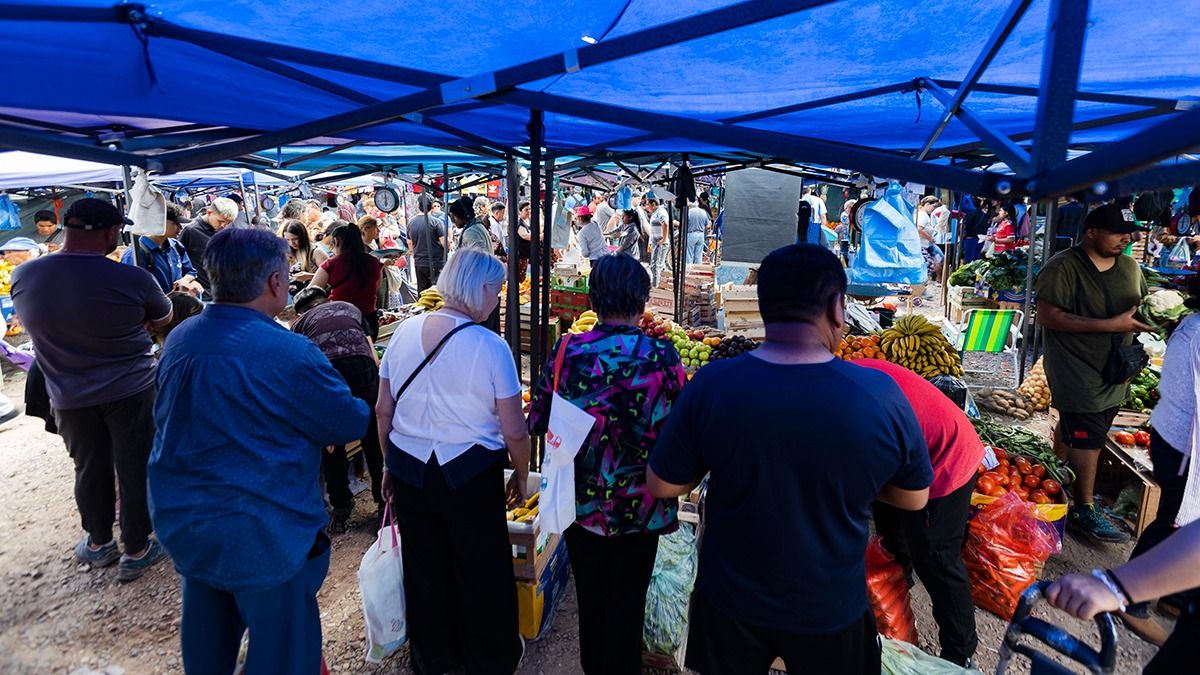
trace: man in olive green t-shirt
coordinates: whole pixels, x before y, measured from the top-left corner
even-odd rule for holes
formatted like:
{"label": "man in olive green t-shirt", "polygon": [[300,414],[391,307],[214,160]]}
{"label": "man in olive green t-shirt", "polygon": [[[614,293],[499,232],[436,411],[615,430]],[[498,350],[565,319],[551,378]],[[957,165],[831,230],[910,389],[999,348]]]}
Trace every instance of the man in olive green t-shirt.
{"label": "man in olive green t-shirt", "polygon": [[1093,506],[1093,490],[1098,458],[1119,405],[1128,397],[1128,384],[1109,384],[1100,375],[1113,347],[1113,334],[1121,334],[1121,344],[1132,344],[1135,332],[1152,330],[1134,317],[1137,309],[1147,290],[1138,262],[1123,253],[1139,230],[1131,212],[1111,203],[1094,209],[1085,219],[1080,244],[1049,259],[1036,284],[1037,316],[1045,328],[1045,370],[1055,408],[1061,413],[1056,435],[1056,451],[1065,454],[1077,478],[1073,486],[1074,505],[1069,514],[1068,525],[1097,542],[1121,542],[1126,536]]}

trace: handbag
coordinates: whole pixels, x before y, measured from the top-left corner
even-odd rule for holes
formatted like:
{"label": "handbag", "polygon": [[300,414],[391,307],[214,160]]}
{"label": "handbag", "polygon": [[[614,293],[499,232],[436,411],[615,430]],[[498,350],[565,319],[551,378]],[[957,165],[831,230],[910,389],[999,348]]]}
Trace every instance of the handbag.
{"label": "handbag", "polygon": [[370,547],[364,554],[358,570],[358,578],[363,608],[367,647],[365,659],[368,663],[377,664],[402,647],[408,639],[405,595],[403,584],[404,572],[397,523],[390,502],[385,505],[384,514],[375,545]]}
{"label": "handbag", "polygon": [[[1142,371],[1150,359],[1142,346],[1135,341],[1132,345],[1123,345],[1123,333],[1115,333],[1111,335],[1112,341],[1111,347],[1101,372],[1101,377],[1104,382],[1115,385],[1127,384]],[[1113,306],[1111,296],[1099,272],[1081,248],[1075,246],[1073,250],[1101,289],[1105,299],[1106,311],[1110,317],[1118,314]]]}
{"label": "handbag", "polygon": [[574,459],[585,442],[595,423],[595,417],[577,407],[558,393],[560,378],[567,346],[571,336],[567,335],[562,338],[556,357],[552,380],[553,385],[551,406],[545,445],[546,451],[541,474],[539,509],[541,528],[550,533],[561,534],[576,521],[576,505]]}

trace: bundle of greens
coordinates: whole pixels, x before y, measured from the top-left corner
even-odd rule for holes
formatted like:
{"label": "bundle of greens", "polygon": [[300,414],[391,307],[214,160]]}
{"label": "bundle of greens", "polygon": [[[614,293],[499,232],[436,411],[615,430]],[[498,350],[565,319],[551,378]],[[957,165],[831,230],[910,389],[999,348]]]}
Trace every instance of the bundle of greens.
{"label": "bundle of greens", "polygon": [[975,285],[976,277],[977,272],[985,267],[987,263],[984,259],[980,259],[964,264],[949,275],[948,280],[949,286],[972,287]]}
{"label": "bundle of greens", "polygon": [[1129,398],[1120,406],[1123,408],[1148,413],[1155,405],[1160,397],[1158,389],[1160,379],[1158,374],[1149,367],[1145,367],[1130,384]]}
{"label": "bundle of greens", "polygon": [[[997,254],[988,260],[985,268],[981,272],[984,282],[993,290],[1021,289],[1025,287],[1027,274],[1028,248],[1023,247]],[[1040,270],[1039,266],[1035,264],[1034,271],[1034,280]]]}

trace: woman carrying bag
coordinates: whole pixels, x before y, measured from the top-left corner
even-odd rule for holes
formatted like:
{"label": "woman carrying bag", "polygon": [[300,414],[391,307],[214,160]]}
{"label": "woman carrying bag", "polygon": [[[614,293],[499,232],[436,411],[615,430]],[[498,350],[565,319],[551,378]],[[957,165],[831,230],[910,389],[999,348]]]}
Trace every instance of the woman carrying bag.
{"label": "woman carrying bag", "polygon": [[377,413],[381,444],[385,449],[384,497],[391,501],[403,539],[402,554],[413,667],[416,673],[438,674],[462,668],[468,675],[513,673],[524,650],[518,632],[518,609],[506,520],[506,491],[502,473],[510,457],[515,469],[507,487],[508,496],[526,499],[530,445],[523,417],[519,377],[507,344],[496,334],[479,326],[495,309],[505,270],[489,252],[461,250],[449,261],[438,282],[445,308],[401,322],[383,357]]}
{"label": "woman carrying bag", "polygon": [[[637,327],[649,295],[649,274],[633,256],[604,256],[594,263],[589,278],[589,300],[600,321],[590,332],[565,336],[555,347],[532,395],[530,430],[543,435],[551,424],[553,394],[594,417],[594,423],[574,460],[576,520],[564,533],[577,589],[582,667],[587,675],[613,675],[641,673],[641,647],[645,600],[660,536],[677,530],[677,501],[652,498],[645,484],[648,458],[673,403],[686,381],[678,353],[667,341],[644,335]],[[547,507],[543,493],[543,515]]]}

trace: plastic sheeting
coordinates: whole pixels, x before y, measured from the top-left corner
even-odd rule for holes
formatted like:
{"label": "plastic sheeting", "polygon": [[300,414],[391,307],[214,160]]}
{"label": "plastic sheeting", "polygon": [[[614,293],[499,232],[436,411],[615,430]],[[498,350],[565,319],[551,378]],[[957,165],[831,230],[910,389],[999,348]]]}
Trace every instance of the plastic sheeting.
{"label": "plastic sheeting", "polygon": [[797,242],[797,209],[801,196],[801,179],[791,176],[759,169],[746,169],[729,173],[726,177],[724,204],[724,229],[722,243],[722,260],[729,262],[759,263],[769,253],[777,248]]}
{"label": "plastic sheeting", "polygon": [[923,244],[917,231],[913,207],[904,199],[902,190],[898,184],[892,183],[882,197],[864,209],[862,227],[862,240],[859,250],[852,263],[849,273],[850,283],[865,284],[924,284],[928,276],[922,252]]}

